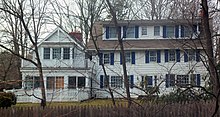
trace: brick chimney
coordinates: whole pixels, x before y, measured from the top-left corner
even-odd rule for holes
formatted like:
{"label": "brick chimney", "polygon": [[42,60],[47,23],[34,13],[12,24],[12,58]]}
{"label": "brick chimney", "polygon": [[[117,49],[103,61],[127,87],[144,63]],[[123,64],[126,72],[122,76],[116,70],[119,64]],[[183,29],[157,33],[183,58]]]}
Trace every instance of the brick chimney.
{"label": "brick chimney", "polygon": [[68,34],[72,37],[77,39],[81,42],[83,42],[82,35],[82,33],[80,32],[71,32]]}

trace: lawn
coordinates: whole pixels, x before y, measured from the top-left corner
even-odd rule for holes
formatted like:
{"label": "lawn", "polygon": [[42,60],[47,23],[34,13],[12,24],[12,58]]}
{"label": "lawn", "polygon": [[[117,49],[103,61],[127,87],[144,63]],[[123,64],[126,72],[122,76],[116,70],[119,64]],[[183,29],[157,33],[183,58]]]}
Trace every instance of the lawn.
{"label": "lawn", "polygon": [[[111,99],[91,99],[93,100],[89,100],[81,102],[47,102],[47,106],[61,106],[59,105],[68,106],[99,106],[112,105],[112,103]],[[40,104],[38,103],[18,103],[12,107],[27,107],[36,106],[40,106]],[[122,99],[116,99],[116,104],[124,104],[122,105],[126,104],[126,100]]]}

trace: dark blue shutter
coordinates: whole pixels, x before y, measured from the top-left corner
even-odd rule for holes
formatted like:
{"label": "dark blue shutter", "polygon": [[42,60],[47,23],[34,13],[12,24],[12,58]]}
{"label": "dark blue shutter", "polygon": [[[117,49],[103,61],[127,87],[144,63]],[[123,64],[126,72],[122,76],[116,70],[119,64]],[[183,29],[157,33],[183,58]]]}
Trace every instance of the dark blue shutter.
{"label": "dark blue shutter", "polygon": [[103,53],[99,53],[99,64],[100,66],[103,62]]}
{"label": "dark blue shutter", "polygon": [[106,27],[106,39],[109,39],[109,27]]}
{"label": "dark blue shutter", "polygon": [[103,75],[100,75],[100,88],[103,88],[104,84],[103,86],[104,80],[104,79]]}
{"label": "dark blue shutter", "polygon": [[200,74],[196,74],[196,85],[199,86],[200,86],[201,82]]}
{"label": "dark blue shutter", "polygon": [[185,30],[184,32],[184,27],[185,26],[181,25],[181,37],[184,37],[185,33],[184,35]]}
{"label": "dark blue shutter", "polygon": [[176,25],[175,28],[175,38],[179,38],[179,25]]}
{"label": "dark blue shutter", "polygon": [[126,38],[127,28],[126,26],[123,26],[123,38]]}
{"label": "dark blue shutter", "polygon": [[193,32],[194,34],[197,33],[197,25],[193,25]]}
{"label": "dark blue shutter", "polygon": [[160,63],[161,61],[161,54],[160,50],[157,50],[157,63]]}
{"label": "dark blue shutter", "polygon": [[[119,36],[121,39],[121,27],[120,26],[118,27],[117,38]],[[118,34],[119,34],[119,35],[118,36]]]}
{"label": "dark blue shutter", "polygon": [[166,82],[165,83],[167,84],[165,84],[168,89],[170,83],[169,76],[170,75],[166,74]]}
{"label": "dark blue shutter", "polygon": [[135,26],[135,38],[139,38],[139,26]]}
{"label": "dark blue shutter", "polygon": [[130,53],[132,54],[132,64],[135,64],[135,52]]}
{"label": "dark blue shutter", "polygon": [[134,86],[134,75],[130,75],[130,88],[133,88]]}
{"label": "dark blue shutter", "polygon": [[166,30],[166,26],[163,26],[163,38],[166,38],[167,37]]}
{"label": "dark blue shutter", "polygon": [[196,50],[196,61],[199,62],[200,60],[200,50]]}
{"label": "dark blue shutter", "polygon": [[165,54],[165,62],[168,62],[168,50],[166,50],[168,49],[164,50]]}
{"label": "dark blue shutter", "polygon": [[114,53],[110,53],[110,65],[114,65]]}
{"label": "dark blue shutter", "polygon": [[122,64],[122,54],[120,52],[120,64]]}
{"label": "dark blue shutter", "polygon": [[149,52],[150,51],[146,50],[145,55],[145,63],[149,63]]}
{"label": "dark blue shutter", "polygon": [[184,62],[188,62],[188,52],[189,51],[185,50],[184,55]]}
{"label": "dark blue shutter", "polygon": [[147,78],[148,85],[153,85],[153,80],[152,76],[147,77],[148,79]]}
{"label": "dark blue shutter", "polygon": [[180,50],[178,49],[176,49],[176,60],[177,58],[176,62],[180,62]]}

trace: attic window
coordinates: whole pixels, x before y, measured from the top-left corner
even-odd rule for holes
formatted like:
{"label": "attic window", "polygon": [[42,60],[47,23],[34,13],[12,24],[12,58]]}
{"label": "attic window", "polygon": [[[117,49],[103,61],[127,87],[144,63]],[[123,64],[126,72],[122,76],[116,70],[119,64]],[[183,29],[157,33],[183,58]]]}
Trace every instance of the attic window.
{"label": "attic window", "polygon": [[53,48],[53,59],[61,59],[61,48]]}

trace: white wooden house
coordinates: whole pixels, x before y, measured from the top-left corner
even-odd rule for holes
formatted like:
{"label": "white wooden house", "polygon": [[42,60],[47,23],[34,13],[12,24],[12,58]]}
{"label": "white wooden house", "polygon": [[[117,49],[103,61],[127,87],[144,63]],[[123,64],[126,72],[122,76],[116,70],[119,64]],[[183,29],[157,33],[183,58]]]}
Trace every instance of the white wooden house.
{"label": "white wooden house", "polygon": [[[106,98],[110,97],[105,84],[108,79],[111,87],[113,89],[115,97],[119,97],[126,96],[124,84],[123,73],[121,57],[119,44],[117,38],[117,29],[119,30],[124,44],[127,73],[129,77],[130,89],[132,97],[137,97],[141,95],[146,95],[144,91],[158,85],[160,94],[165,94],[170,92],[179,87],[186,87],[190,85],[196,86],[197,85],[205,86],[205,80],[208,73],[203,63],[205,62],[203,44],[204,39],[201,38],[202,31],[200,27],[200,20],[191,21],[187,20],[128,20],[130,21],[122,20],[123,21],[118,21],[119,27],[115,27],[112,21],[106,21],[96,22],[94,29],[95,30],[93,34],[97,45],[100,51],[100,55],[94,54],[92,62],[100,63],[96,65],[96,78],[98,82],[94,87],[97,88],[96,95],[99,98]],[[87,46],[89,51],[93,53],[97,53],[94,44],[91,40]],[[103,63],[107,72],[107,78],[105,78],[101,64]]]}
{"label": "white wooden house", "polygon": [[[47,101],[79,101],[87,99],[91,96],[91,89],[89,88],[91,84],[89,79],[92,74],[89,67],[87,59],[85,57],[85,48],[80,40],[69,34],[60,28],[57,28],[52,32],[38,44],[38,49],[40,57],[42,63],[43,73],[46,90],[46,95]],[[40,84],[39,79],[39,75],[38,71],[35,66],[31,63],[27,61],[23,60],[21,69],[22,75],[22,89],[18,90],[15,92],[18,98],[18,102],[36,102],[41,101],[32,96],[27,96],[26,94],[30,95],[34,94],[36,96],[41,97]],[[31,51],[32,60],[36,61],[35,60],[35,53]]]}

